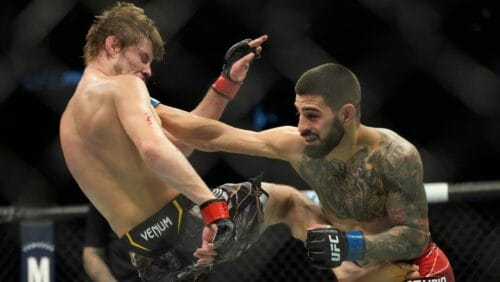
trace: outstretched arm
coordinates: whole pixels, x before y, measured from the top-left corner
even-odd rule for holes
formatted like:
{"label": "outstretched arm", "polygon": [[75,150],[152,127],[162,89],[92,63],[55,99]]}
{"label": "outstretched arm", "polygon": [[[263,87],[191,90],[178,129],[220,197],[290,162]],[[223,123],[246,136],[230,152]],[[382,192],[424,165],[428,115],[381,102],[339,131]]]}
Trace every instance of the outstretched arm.
{"label": "outstretched arm", "polygon": [[236,128],[221,122],[197,116],[181,110],[165,106],[157,110],[163,126],[169,133],[200,150],[205,151],[221,151],[258,156],[288,161],[290,162],[302,154],[303,141],[295,127],[289,126],[278,127],[258,132]]}

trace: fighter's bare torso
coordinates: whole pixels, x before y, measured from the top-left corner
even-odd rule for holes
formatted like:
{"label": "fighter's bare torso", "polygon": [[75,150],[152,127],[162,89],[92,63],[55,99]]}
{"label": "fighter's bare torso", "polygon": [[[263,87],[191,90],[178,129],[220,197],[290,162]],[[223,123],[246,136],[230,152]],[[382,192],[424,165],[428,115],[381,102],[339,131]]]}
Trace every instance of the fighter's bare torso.
{"label": "fighter's bare torso", "polygon": [[114,97],[120,90],[122,76],[110,77],[86,70],[61,119],[60,132],[62,147],[69,169],[84,193],[111,224],[112,228],[118,235],[122,235],[160,209],[163,205],[178,194],[175,189],[166,189],[165,185],[143,162],[137,150],[125,131],[120,121],[114,105]]}
{"label": "fighter's bare torso", "polygon": [[[381,232],[395,225],[403,224],[404,220],[397,222],[397,217],[392,210],[388,213],[387,204],[408,192],[397,188],[400,183],[393,183],[395,179],[403,183],[413,173],[419,173],[417,168],[414,172],[410,171],[414,166],[409,159],[406,167],[393,167],[406,160],[408,152],[416,153],[415,148],[405,140],[390,130],[373,128],[364,128],[376,134],[371,134],[370,142],[360,145],[358,150],[347,160],[339,160],[334,158],[314,159],[304,156],[295,169],[310,185],[316,191],[325,212],[336,227],[345,230],[361,230],[372,234]],[[419,195],[424,192],[423,187],[408,187],[408,189],[421,189],[421,191],[410,191]],[[392,174],[389,181],[387,175]],[[420,205],[425,208],[427,204]]]}

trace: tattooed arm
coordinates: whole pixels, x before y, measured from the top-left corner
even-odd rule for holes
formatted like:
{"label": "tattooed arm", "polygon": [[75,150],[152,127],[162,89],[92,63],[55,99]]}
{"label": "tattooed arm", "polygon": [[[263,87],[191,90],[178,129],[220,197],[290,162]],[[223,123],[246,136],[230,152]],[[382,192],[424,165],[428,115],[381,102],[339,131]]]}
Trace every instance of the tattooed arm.
{"label": "tattooed arm", "polygon": [[418,257],[422,253],[429,241],[428,209],[423,180],[423,167],[419,153],[415,147],[403,139],[397,139],[384,146],[379,163],[380,174],[383,182],[388,192],[386,207],[388,223],[392,227],[386,231],[375,235],[365,235],[366,245],[366,252],[363,264],[372,262],[406,260]]}

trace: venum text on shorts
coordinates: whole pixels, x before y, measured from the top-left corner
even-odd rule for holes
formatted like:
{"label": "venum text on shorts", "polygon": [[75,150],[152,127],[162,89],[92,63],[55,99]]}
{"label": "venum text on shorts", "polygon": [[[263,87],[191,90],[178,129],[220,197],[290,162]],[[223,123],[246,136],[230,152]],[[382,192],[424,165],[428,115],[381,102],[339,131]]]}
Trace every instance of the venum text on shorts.
{"label": "venum text on shorts", "polygon": [[144,231],[140,233],[140,235],[146,242],[150,239],[161,238],[164,232],[168,229],[173,226],[173,223],[171,219],[167,216],[154,224],[145,229]]}

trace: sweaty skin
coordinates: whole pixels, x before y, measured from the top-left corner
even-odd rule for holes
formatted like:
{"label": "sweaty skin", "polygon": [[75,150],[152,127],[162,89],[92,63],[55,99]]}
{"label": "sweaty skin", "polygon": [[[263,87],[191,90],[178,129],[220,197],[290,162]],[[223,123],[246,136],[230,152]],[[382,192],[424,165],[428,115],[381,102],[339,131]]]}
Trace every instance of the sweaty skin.
{"label": "sweaty skin", "polygon": [[[162,128],[160,119],[150,104],[150,97],[144,80],[152,76],[151,65],[153,58],[152,43],[145,38],[136,45],[122,48],[117,37],[110,35],[105,38],[104,45],[95,59],[89,62],[78,85],[61,118],[60,125],[60,139],[67,166],[83,192],[110,224],[114,232],[120,237],[137,225],[158,211],[181,192],[198,205],[214,196],[185,158],[192,152],[192,147],[175,138]],[[219,118],[229,100],[210,89],[193,113],[210,118]],[[256,57],[253,52],[236,61],[231,70],[231,75],[234,79],[245,80],[249,63]],[[256,53],[260,53],[267,36],[263,35],[251,41],[249,45],[256,49]],[[213,237],[214,233],[211,229],[209,235]]]}
{"label": "sweaty skin", "polygon": [[367,252],[365,256],[377,262],[382,262],[388,258],[392,260],[402,260],[418,256],[421,251],[419,246],[412,243],[416,240],[424,243],[428,232],[427,207],[422,181],[422,165],[417,151],[412,145],[391,131],[382,129],[366,128],[374,133],[374,146],[363,145],[352,157],[345,161],[334,159],[312,159],[306,156],[300,161],[297,170],[304,180],[314,187],[322,205],[334,226],[343,230],[363,230],[367,236]]}
{"label": "sweaty skin", "polygon": [[[144,83],[137,77],[130,75],[108,77],[92,70],[86,70],[80,82],[61,119],[61,140],[67,164],[83,192],[95,205],[110,223],[115,233],[120,236],[153,214],[178,194],[176,190],[166,185],[164,181],[145,163],[137,150],[133,141],[121,123],[121,119],[134,118],[135,130],[148,131],[156,138],[164,138],[159,127],[159,121],[157,116],[150,106]],[[125,107],[121,114],[115,105],[120,100],[129,98],[134,99],[133,95],[137,96],[142,108],[133,113],[127,113]],[[129,89],[135,90],[131,94]]]}
{"label": "sweaty skin", "polygon": [[[390,262],[412,259],[419,256],[428,243],[429,235],[426,198],[422,180],[423,170],[420,157],[415,147],[394,132],[387,129],[368,127],[348,120],[344,122],[345,134],[336,146],[323,157],[314,159],[304,153],[307,148],[318,144],[324,134],[315,128],[326,128],[336,120],[333,114],[318,95],[296,97],[296,106],[300,115],[298,127],[288,126],[277,127],[258,132],[235,128],[222,123],[199,118],[178,110],[166,107],[157,110],[164,125],[169,127],[171,133],[203,151],[221,151],[259,156],[287,161],[317,193],[330,224],[344,231],[359,230],[364,232],[367,252],[363,261],[357,262],[362,268],[352,262],[344,262],[341,266],[333,270],[338,280],[351,281],[352,273],[363,274],[373,278],[373,271],[383,269]],[[401,271],[408,271],[411,266],[405,265]],[[390,272],[398,272],[389,267]]]}

